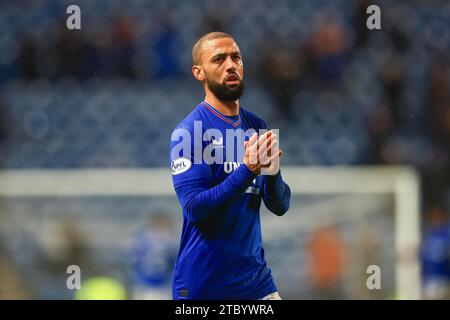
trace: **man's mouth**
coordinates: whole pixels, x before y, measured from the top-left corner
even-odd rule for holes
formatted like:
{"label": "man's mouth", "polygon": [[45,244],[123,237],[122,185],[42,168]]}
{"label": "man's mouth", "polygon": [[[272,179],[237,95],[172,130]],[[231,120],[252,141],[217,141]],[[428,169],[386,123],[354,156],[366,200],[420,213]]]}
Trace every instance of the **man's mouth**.
{"label": "man's mouth", "polygon": [[231,86],[235,86],[240,84],[240,79],[238,75],[236,74],[231,74],[227,76],[225,80],[225,83]]}

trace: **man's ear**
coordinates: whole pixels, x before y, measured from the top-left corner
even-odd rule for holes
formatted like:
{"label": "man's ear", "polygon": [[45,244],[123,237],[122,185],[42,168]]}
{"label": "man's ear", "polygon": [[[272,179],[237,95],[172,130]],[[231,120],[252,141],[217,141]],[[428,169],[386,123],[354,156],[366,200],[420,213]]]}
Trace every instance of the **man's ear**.
{"label": "man's ear", "polygon": [[203,68],[199,65],[194,65],[192,68],[192,72],[194,76],[197,80],[202,81],[205,79],[204,72]]}

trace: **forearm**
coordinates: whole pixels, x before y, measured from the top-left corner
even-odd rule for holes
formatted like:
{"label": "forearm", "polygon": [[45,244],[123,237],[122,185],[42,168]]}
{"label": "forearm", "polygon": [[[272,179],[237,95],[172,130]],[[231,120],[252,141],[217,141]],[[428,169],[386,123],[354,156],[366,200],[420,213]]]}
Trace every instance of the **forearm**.
{"label": "forearm", "polygon": [[290,206],[290,202],[291,192],[289,186],[283,181],[280,170],[277,175],[273,176],[264,176],[265,181],[264,186],[264,190],[263,199],[266,206],[269,210],[275,214],[280,216],[287,212]]}
{"label": "forearm", "polygon": [[177,189],[177,194],[178,194],[185,213],[192,222],[200,222],[216,214],[218,210],[226,205],[235,201],[251,184],[255,176],[244,164],[242,164],[222,182],[219,184],[206,190],[201,188],[192,188],[191,186],[181,187]]}

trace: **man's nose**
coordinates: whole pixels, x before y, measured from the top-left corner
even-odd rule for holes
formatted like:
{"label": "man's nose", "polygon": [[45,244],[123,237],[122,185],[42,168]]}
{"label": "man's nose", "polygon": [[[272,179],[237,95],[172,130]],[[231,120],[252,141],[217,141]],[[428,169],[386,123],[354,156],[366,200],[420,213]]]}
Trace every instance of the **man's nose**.
{"label": "man's nose", "polygon": [[236,65],[232,58],[229,56],[228,56],[225,62],[226,64],[225,66],[227,71],[235,71],[236,69]]}

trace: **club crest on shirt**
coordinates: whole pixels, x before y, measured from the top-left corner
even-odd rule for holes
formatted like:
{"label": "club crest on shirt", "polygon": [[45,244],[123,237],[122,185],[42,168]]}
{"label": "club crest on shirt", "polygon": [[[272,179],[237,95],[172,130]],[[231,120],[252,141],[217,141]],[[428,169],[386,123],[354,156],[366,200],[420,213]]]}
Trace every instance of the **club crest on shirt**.
{"label": "club crest on shirt", "polygon": [[185,172],[190,169],[190,168],[192,164],[190,160],[186,158],[179,158],[177,159],[172,161],[171,164],[171,170],[173,175],[177,175]]}

